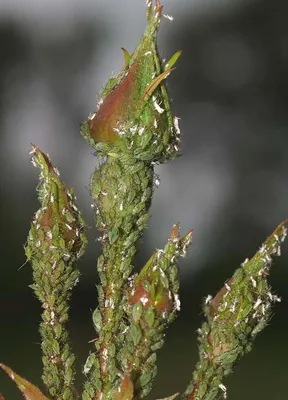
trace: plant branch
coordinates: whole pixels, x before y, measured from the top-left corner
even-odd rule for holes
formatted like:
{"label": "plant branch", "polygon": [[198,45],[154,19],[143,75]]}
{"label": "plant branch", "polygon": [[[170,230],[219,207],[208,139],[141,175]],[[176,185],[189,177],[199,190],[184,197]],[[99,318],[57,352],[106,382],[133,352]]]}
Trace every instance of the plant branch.
{"label": "plant branch", "polygon": [[84,231],[84,225],[82,217],[75,203],[75,198],[72,191],[68,191],[60,179],[57,169],[53,167],[49,158],[33,145],[32,156],[32,163],[41,170],[40,178],[39,197],[42,206],[36,213],[32,222],[25,250],[27,258],[32,262],[34,284],[31,286],[42,304],[43,310],[42,317],[43,321],[40,325],[40,332],[42,340],[41,346],[43,354],[42,360],[44,365],[42,378],[53,399],[62,400],[71,400],[78,397],[73,385],[74,375],[74,370],[73,366],[75,358],[71,351],[68,339],[68,333],[65,326],[68,319],[69,301],[72,289],[78,281],[79,271],[73,265],[83,252],[87,241]]}
{"label": "plant branch", "polygon": [[208,296],[205,301],[204,310],[207,320],[198,331],[199,335],[198,339],[200,343],[199,348],[200,359],[193,374],[193,378],[183,397],[188,400],[215,400],[221,391],[225,399],[228,392],[222,382],[225,377],[232,372],[233,368],[242,356],[250,351],[256,337],[267,325],[272,315],[272,305],[280,300],[276,295],[272,293],[267,280],[272,263],[272,257],[281,254],[281,243],[286,238],[288,222],[284,221],[263,244],[258,251],[250,260],[246,259],[242,265],[226,283],[214,298]]}

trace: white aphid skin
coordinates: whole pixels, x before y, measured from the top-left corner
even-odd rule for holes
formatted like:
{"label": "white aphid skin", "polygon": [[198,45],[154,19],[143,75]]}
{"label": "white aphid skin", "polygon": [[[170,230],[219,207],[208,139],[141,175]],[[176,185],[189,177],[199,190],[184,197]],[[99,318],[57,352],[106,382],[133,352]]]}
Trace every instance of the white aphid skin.
{"label": "white aphid skin", "polygon": [[170,242],[175,243],[179,243],[180,238],[179,237],[175,237],[171,239],[169,239]]}
{"label": "white aphid skin", "polygon": [[138,133],[140,136],[144,133],[145,129],[144,127],[140,127],[138,131]]}
{"label": "white aphid skin", "polygon": [[174,294],[175,309],[176,311],[180,311],[181,307],[181,302],[179,298],[179,296],[176,292],[176,294]]}
{"label": "white aphid skin", "polygon": [[261,309],[262,307],[262,314],[265,315],[267,309],[268,310],[270,306],[270,305],[268,302],[266,305],[264,304],[263,303]]}
{"label": "white aphid skin", "polygon": [[140,298],[141,303],[145,306],[149,300],[148,298],[143,296],[143,297]]}
{"label": "white aphid skin", "polygon": [[53,169],[57,176],[60,176],[60,174],[59,170],[55,167],[53,167]]}
{"label": "white aphid skin", "polygon": [[162,108],[160,106],[157,102],[157,100],[155,96],[152,96],[152,101],[156,111],[160,114],[162,114],[165,110]]}
{"label": "white aphid skin", "polygon": [[260,248],[259,251],[260,254],[264,253],[266,251],[266,247],[264,243]]}
{"label": "white aphid skin", "polygon": [[[72,204],[72,209],[73,207],[74,211],[79,212],[79,210],[75,204]],[[76,201],[76,196],[75,199]]]}
{"label": "white aphid skin", "polygon": [[89,121],[90,120],[93,120],[96,115],[95,111],[94,113],[90,113],[88,116]]}
{"label": "white aphid skin", "polygon": [[[68,191],[67,193],[67,197],[68,196],[70,200],[73,200],[73,194]],[[74,200],[76,200],[76,196],[74,194]]]}
{"label": "white aphid skin", "polygon": [[255,311],[252,316],[253,319],[257,319],[258,313],[258,311]]}
{"label": "white aphid skin", "polygon": [[256,309],[262,302],[261,298],[258,297],[253,307],[253,309]]}
{"label": "white aphid skin", "polygon": [[103,103],[104,102],[103,98],[100,98],[97,103],[97,109],[99,109],[99,108]]}
{"label": "white aphid skin", "polygon": [[198,334],[202,336],[202,332],[201,328],[198,328],[196,331]]}
{"label": "white aphid skin", "polygon": [[271,256],[267,253],[265,256],[265,259],[267,263],[271,263],[272,261],[272,260]]}
{"label": "white aphid skin", "polygon": [[171,264],[175,263],[176,255],[175,254],[171,257],[170,262]]}
{"label": "white aphid skin", "polygon": [[154,181],[155,186],[158,187],[160,186],[160,182],[161,183],[159,178],[156,178]]}
{"label": "white aphid skin", "polygon": [[282,241],[283,243],[287,235],[287,230],[285,226],[283,226],[282,229],[281,243]]}
{"label": "white aphid skin", "polygon": [[244,266],[248,263],[249,259],[247,257],[242,264],[241,262],[241,266],[243,267]]}
{"label": "white aphid skin", "polygon": [[35,167],[37,167],[37,164],[35,160],[34,159],[33,157],[31,160],[32,165]]}
{"label": "white aphid skin", "polygon": [[108,354],[108,352],[107,348],[104,348],[103,350],[103,354],[104,358],[107,358]]}
{"label": "white aphid skin", "polygon": [[273,301],[276,302],[281,302],[282,301],[281,298],[276,295],[273,296]]}
{"label": "white aphid skin", "polygon": [[147,56],[152,54],[152,51],[148,50],[150,51],[147,51],[143,54],[146,56]]}
{"label": "white aphid skin", "polygon": [[238,299],[236,298],[235,298],[229,310],[230,310],[230,312],[234,313],[236,310],[236,304],[238,303]]}
{"label": "white aphid skin", "polygon": [[37,148],[33,146],[32,145],[32,150],[28,153],[31,155],[35,154],[37,150]]}
{"label": "white aphid skin", "polygon": [[37,219],[38,219],[43,209],[44,208],[40,209],[35,213],[34,219],[34,223],[35,223]]}
{"label": "white aphid skin", "polygon": [[206,305],[210,303],[213,297],[209,294],[205,299],[205,303]]}
{"label": "white aphid skin", "polygon": [[71,257],[72,256],[68,253],[64,253],[63,256],[65,261],[68,261]]}
{"label": "white aphid skin", "polygon": [[138,131],[138,127],[139,126],[135,125],[129,128],[129,129],[132,135],[133,135]]}
{"label": "white aphid skin", "polygon": [[250,279],[254,288],[256,288],[257,284],[257,283],[253,276],[250,276]]}
{"label": "white aphid skin", "polygon": [[181,119],[175,116],[173,120],[174,124],[174,127],[177,135],[180,135],[181,134],[179,126],[179,119]]}
{"label": "white aphid skin", "polygon": [[221,384],[218,385],[218,387],[222,390],[224,399],[228,398],[227,397],[227,389],[225,385],[221,383]]}
{"label": "white aphid skin", "polygon": [[163,253],[164,255],[164,250],[162,249],[156,249],[157,256],[158,260],[162,255]]}
{"label": "white aphid skin", "polygon": [[226,288],[228,292],[229,290],[230,292],[231,288],[228,283],[225,283],[225,288]]}
{"label": "white aphid skin", "polygon": [[173,21],[174,19],[174,17],[170,15],[166,14],[163,14],[163,18],[164,17],[170,21]]}
{"label": "white aphid skin", "polygon": [[124,334],[128,331],[129,327],[127,325],[121,333]]}
{"label": "white aphid skin", "polygon": [[266,274],[267,273],[266,270],[266,266],[265,266],[258,271],[258,276],[261,276]]}

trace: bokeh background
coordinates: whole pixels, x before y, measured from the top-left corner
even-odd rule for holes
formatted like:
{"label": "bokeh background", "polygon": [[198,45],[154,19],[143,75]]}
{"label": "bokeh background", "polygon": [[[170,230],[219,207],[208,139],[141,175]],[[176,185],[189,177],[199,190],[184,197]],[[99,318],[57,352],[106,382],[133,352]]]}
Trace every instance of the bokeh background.
{"label": "bokeh background", "polygon": [[[150,227],[140,243],[135,265],[139,268],[154,250],[163,246],[173,223],[180,220],[183,233],[194,228],[194,241],[187,259],[180,265],[182,312],[168,332],[166,346],[159,352],[159,372],[151,398],[163,397],[185,388],[197,359],[196,330],[202,321],[201,304],[206,294],[215,294],[245,258],[251,256],[277,224],[288,217],[288,112],[288,1],[281,0],[163,0],[165,12],[174,16],[174,21],[163,20],[159,37],[161,55],[168,58],[180,48],[184,52],[168,82],[175,112],[180,118],[183,135],[182,156],[174,162],[156,168],[162,182],[154,197]],[[88,251],[80,263],[82,278],[73,295],[70,326],[75,350],[79,358],[77,366],[79,373],[89,351],[88,341],[95,337],[91,321],[91,311],[97,304],[95,285],[97,279],[95,264],[100,251],[95,230],[88,187],[90,176],[98,161],[93,155],[93,150],[80,138],[79,125],[95,107],[97,94],[111,73],[120,70],[123,64],[122,46],[132,52],[145,26],[145,0],[0,0],[0,141],[1,203],[0,360],[40,386],[41,356],[37,329],[40,318],[40,306],[28,286],[31,282],[31,268],[25,261],[23,249],[32,215],[39,207],[35,190],[38,174],[29,162],[30,143],[34,143],[50,155],[68,186],[74,186],[81,208],[90,227]],[[276,261],[270,281],[274,289],[284,300],[275,307],[275,315],[269,327],[259,336],[253,351],[243,359],[232,376],[225,381],[230,400],[282,400],[288,397],[287,383],[288,369],[288,248],[285,244],[282,257]],[[0,390],[7,400],[17,400],[22,398],[8,378],[0,373]]]}

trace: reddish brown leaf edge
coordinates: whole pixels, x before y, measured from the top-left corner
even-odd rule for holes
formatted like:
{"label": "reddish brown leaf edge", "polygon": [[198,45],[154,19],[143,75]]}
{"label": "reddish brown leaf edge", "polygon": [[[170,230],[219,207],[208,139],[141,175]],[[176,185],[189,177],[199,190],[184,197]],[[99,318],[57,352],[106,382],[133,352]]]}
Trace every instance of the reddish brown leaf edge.
{"label": "reddish brown leaf edge", "polygon": [[[0,367],[7,373],[10,378],[14,381],[26,400],[49,400],[37,387],[30,382],[14,372],[13,370],[4,364],[0,363]],[[4,396],[0,395],[0,400],[4,400]]]}

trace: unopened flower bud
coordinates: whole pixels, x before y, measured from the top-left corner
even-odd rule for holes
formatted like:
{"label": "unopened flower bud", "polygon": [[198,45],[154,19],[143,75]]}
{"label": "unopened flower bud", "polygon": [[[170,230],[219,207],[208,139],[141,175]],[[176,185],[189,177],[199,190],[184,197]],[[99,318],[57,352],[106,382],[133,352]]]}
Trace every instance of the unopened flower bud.
{"label": "unopened flower bud", "polygon": [[181,53],[177,52],[163,67],[156,45],[158,27],[161,19],[162,7],[157,0],[154,16],[152,12],[152,1],[148,8],[148,22],[146,30],[138,46],[132,56],[124,49],[125,65],[122,71],[115,77],[110,78],[102,93],[98,108],[82,126],[82,134],[89,143],[105,153],[119,156],[125,154],[137,159],[163,162],[176,157],[179,149],[179,140],[180,131],[172,116],[170,108],[170,102],[164,82]]}

